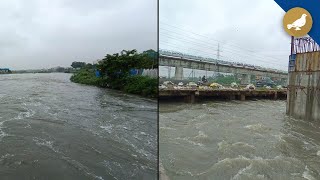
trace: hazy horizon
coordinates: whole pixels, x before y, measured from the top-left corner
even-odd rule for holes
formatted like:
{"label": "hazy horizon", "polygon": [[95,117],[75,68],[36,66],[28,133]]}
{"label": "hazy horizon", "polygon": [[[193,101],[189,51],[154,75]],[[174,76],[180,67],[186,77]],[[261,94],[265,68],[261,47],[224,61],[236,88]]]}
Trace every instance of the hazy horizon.
{"label": "hazy horizon", "polygon": [[[160,3],[160,18],[159,31],[160,43],[159,48],[205,57],[218,58],[218,48],[219,50],[219,59],[227,61],[244,63],[282,70],[287,70],[289,56],[290,54],[290,36],[283,30],[282,21],[285,12],[273,1],[266,0],[256,1],[247,0],[243,1],[212,1],[208,0],[192,1],[187,1],[178,0],[173,2],[168,0],[162,0]],[[167,69],[161,68],[160,74],[165,75]]]}

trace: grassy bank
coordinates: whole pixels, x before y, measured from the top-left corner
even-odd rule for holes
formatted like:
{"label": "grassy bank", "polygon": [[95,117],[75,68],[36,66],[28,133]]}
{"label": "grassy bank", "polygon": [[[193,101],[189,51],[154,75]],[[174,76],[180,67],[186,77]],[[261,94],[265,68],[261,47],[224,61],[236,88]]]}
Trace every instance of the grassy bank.
{"label": "grassy bank", "polygon": [[157,79],[144,76],[129,76],[115,80],[114,78],[113,80],[106,78],[100,78],[95,76],[95,74],[94,70],[90,69],[82,69],[73,74],[70,80],[73,82],[83,84],[96,86],[101,87],[106,87],[123,91],[127,93],[135,94],[140,95],[147,97],[157,97],[158,92],[157,94],[158,81]]}

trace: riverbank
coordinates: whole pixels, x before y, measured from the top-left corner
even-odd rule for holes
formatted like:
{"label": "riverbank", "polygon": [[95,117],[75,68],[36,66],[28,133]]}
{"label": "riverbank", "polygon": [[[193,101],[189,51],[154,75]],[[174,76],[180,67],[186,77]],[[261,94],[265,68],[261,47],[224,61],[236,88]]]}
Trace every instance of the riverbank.
{"label": "riverbank", "polygon": [[134,76],[130,76],[120,79],[112,81],[109,79],[105,77],[96,77],[95,74],[94,70],[90,69],[81,69],[73,74],[70,79],[72,82],[77,83],[95,86],[99,87],[108,88],[119,90],[120,90],[127,93],[139,95],[152,98],[157,97],[158,93],[157,86],[158,88],[158,79],[145,76],[140,76],[138,75]]}

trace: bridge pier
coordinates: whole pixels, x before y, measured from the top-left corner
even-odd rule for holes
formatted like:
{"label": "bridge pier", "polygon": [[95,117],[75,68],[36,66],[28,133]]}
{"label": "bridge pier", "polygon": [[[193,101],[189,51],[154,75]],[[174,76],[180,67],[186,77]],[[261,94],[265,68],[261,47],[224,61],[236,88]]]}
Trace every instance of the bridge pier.
{"label": "bridge pier", "polygon": [[191,92],[186,96],[184,96],[184,101],[187,103],[195,103],[196,101],[196,97],[195,92]]}
{"label": "bridge pier", "polygon": [[183,80],[183,67],[179,66],[176,66],[175,69],[175,79],[178,80]]}
{"label": "bridge pier", "polygon": [[229,98],[229,100],[236,100],[236,96],[234,95],[230,95]]}
{"label": "bridge pier", "polygon": [[249,74],[242,74],[241,77],[241,84],[250,84],[251,82],[251,75]]}
{"label": "bridge pier", "polygon": [[240,96],[240,100],[243,101],[247,100],[246,99],[246,98],[245,94],[241,94]]}

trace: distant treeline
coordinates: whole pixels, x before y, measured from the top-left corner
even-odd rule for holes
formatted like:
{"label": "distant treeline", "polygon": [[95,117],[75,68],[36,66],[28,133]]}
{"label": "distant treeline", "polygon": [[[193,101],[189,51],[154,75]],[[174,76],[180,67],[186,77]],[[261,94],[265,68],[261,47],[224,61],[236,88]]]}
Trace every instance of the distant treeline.
{"label": "distant treeline", "polygon": [[58,73],[56,72],[61,73],[71,73],[76,71],[71,67],[57,67],[55,68],[46,69],[32,70],[14,70],[11,72],[17,74],[22,73]]}

